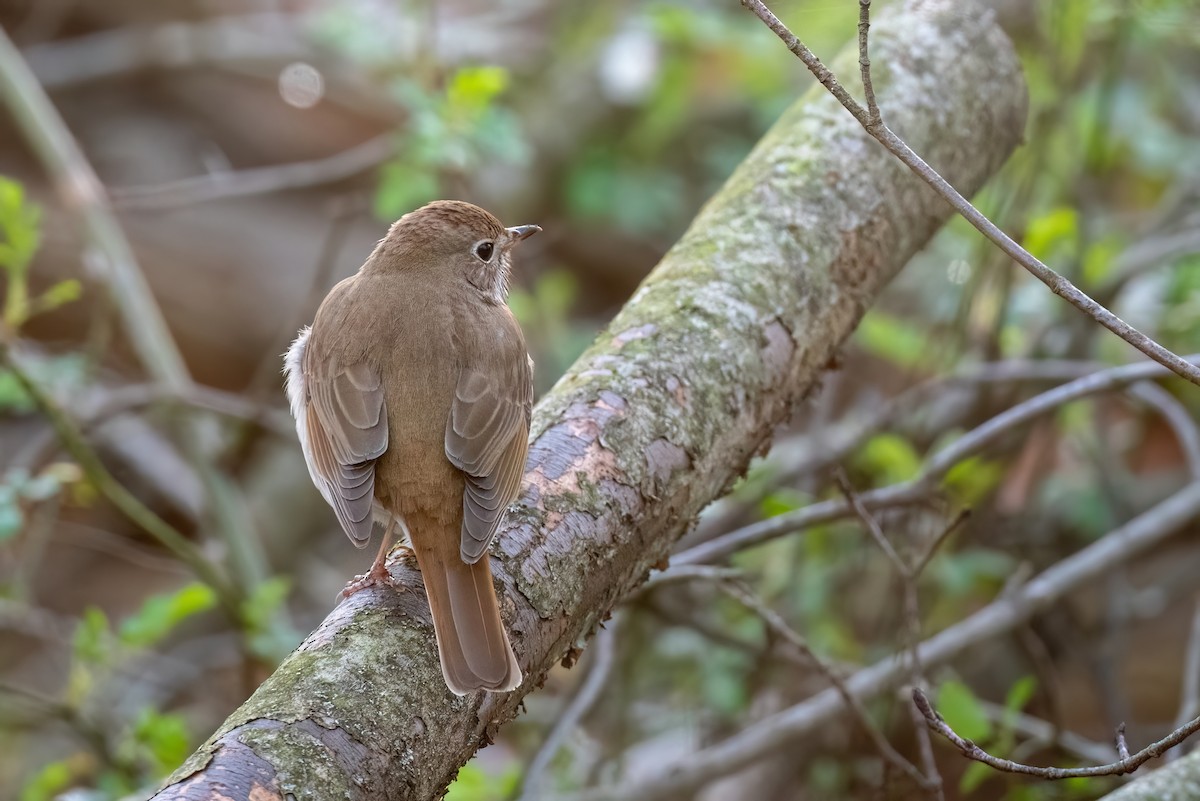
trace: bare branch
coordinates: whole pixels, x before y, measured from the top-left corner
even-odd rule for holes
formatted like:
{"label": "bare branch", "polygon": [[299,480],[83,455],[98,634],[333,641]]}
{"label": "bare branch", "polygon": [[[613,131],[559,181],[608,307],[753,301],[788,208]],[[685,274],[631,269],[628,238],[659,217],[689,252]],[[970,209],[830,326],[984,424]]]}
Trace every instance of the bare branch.
{"label": "bare branch", "polygon": [[[1182,683],[1181,700],[1175,723],[1178,728],[1194,717],[1200,716],[1200,598],[1198,598],[1192,620],[1182,672]],[[1172,752],[1167,757],[1169,761],[1180,752]]]}
{"label": "bare branch", "polygon": [[[714,562],[728,557],[744,548],[763,543],[772,539],[819,525],[853,516],[853,509],[845,500],[830,500],[816,503],[798,510],[768,518],[732,531],[683,551],[671,558],[672,566]],[[861,493],[859,497],[865,508],[872,509],[917,505],[927,501],[932,494],[914,480],[880,489]]]}
{"label": "bare branch", "polygon": [[80,215],[92,245],[103,257],[113,299],[120,310],[133,345],[146,369],[173,391],[184,391],[193,382],[123,231],[111,209],[103,186],[62,119],[7,35],[0,28],[0,92],[29,143],[35,150],[53,180],[65,206]]}
{"label": "bare branch", "polygon": [[918,577],[923,573],[929,562],[945,542],[970,516],[970,510],[963,508],[955,516],[929,544],[924,552],[914,565],[912,571],[914,576]]}
{"label": "bare branch", "polygon": [[[1091,395],[1120,388],[1136,382],[1169,375],[1167,369],[1154,363],[1140,362],[1095,372],[1037,395],[995,416],[956,440],[927,461],[920,475],[909,481],[862,493],[857,497],[867,510],[903,505],[914,505],[932,496],[939,481],[954,465],[971,456],[1013,429],[1072,401]],[[816,525],[851,516],[854,511],[848,501],[831,501],[817,503],[792,512],[759,521],[683,551],[672,558],[672,565],[705,563],[722,559],[743,548]],[[1200,364],[1200,353],[1187,358]]]}
{"label": "bare branch", "polygon": [[535,801],[542,797],[546,771],[567,738],[593,706],[606,685],[616,662],[616,650],[617,636],[622,620],[621,615],[615,615],[607,627],[602,627],[589,650],[593,655],[591,666],[584,680],[566,707],[558,716],[551,730],[524,773],[519,801]]}
{"label": "bare branch", "polygon": [[875,95],[871,74],[871,65],[869,57],[868,38],[870,23],[870,8],[871,0],[860,0],[860,10],[858,27],[859,59],[861,77],[867,108],[867,115],[872,124],[877,124],[881,123],[881,118]]}
{"label": "bare branch", "polygon": [[[995,225],[917,154],[879,118],[852,98],[830,70],[759,0],[742,0],[742,5],[754,12],[810,70],[813,74],[861,124],[867,132],[898,158],[942,197],[962,216],[1011,258],[1044,283],[1054,292],[1150,358],[1195,384],[1200,385],[1200,369],[1159,344],[1121,319],[1028,252]],[[869,0],[860,0],[860,63],[865,85],[869,86],[869,60],[867,56],[867,39]],[[868,99],[873,98],[873,89]]]}
{"label": "bare branch", "polygon": [[[1019,626],[1069,593],[1124,564],[1167,538],[1184,524],[1200,515],[1200,482],[1195,482],[1078,552],[1056,564],[964,620],[923,641],[917,651],[925,667],[947,663],[982,642],[988,641]],[[685,761],[665,766],[660,772],[631,783],[593,790],[573,796],[576,801],[618,799],[625,801],[647,801],[694,790],[717,778],[734,772],[817,732],[846,711],[841,695],[832,688],[757,723],[726,740],[699,751]],[[848,691],[859,699],[872,697],[898,686],[909,675],[908,659],[897,655],[856,672],[843,681]],[[1138,367],[1163,368],[1144,363]]]}
{"label": "bare branch", "polygon": [[[1038,745],[1051,745],[1086,760],[1094,762],[1108,762],[1120,757],[1113,746],[1090,740],[1072,732],[1063,730],[1046,720],[979,698],[977,702],[982,712],[994,723],[1010,726],[1013,731],[1030,739],[1031,743]],[[922,729],[928,732],[924,717],[911,700],[911,688],[907,688],[902,694],[905,703],[920,720]]]}
{"label": "bare branch", "polygon": [[813,651],[804,639],[787,624],[780,615],[766,605],[743,584],[726,579],[718,584],[723,591],[758,616],[764,623],[771,634],[788,643],[803,655],[806,659],[835,689],[862,730],[872,742],[876,750],[885,761],[899,770],[923,789],[930,790],[936,787],[918,768],[896,751],[875,725],[863,704],[846,686],[844,680]]}
{"label": "bare branch", "polygon": [[143,503],[111,475],[96,454],[86,443],[82,434],[57,403],[40,388],[11,357],[8,347],[0,343],[0,361],[51,423],[63,444],[80,466],[90,483],[122,513],[154,538],[191,569],[195,575],[214,589],[231,619],[237,621],[241,615],[239,590],[227,580],[185,536]]}
{"label": "bare branch", "polygon": [[114,205],[121,209],[140,210],[167,209],[224,198],[254,195],[309,187],[343,180],[372,168],[386,161],[395,152],[395,137],[391,132],[374,137],[352,148],[321,159],[249,169],[211,173],[156,185],[113,187],[110,191]]}
{"label": "bare branch", "polygon": [[970,740],[960,737],[934,710],[929,700],[919,688],[914,688],[912,695],[914,703],[924,716],[930,729],[944,737],[959,749],[965,757],[986,764],[998,771],[1030,775],[1053,780],[1114,775],[1118,776],[1132,772],[1151,759],[1161,756],[1169,750],[1200,730],[1200,718],[1195,719],[1133,755],[1129,754],[1124,735],[1124,724],[1118,727],[1115,740],[1121,759],[1109,764],[1083,768],[1038,767],[1015,762],[990,755]]}
{"label": "bare branch", "polygon": [[[921,571],[938,547],[963,518],[961,514],[949,524],[927,549],[917,565],[911,566],[896,552],[876,519],[863,506],[850,484],[843,470],[839,468],[836,474],[836,481],[840,490],[863,524],[885,553],[901,580],[904,626],[903,651],[910,664],[910,677],[914,686],[920,686],[924,679],[921,662],[917,649],[921,636],[921,621],[918,591],[918,579]],[[926,727],[916,725],[919,721],[914,717],[914,728],[926,779],[925,787],[933,798],[940,799],[944,797],[941,777]]]}
{"label": "bare branch", "polygon": [[1126,724],[1122,721],[1116,728],[1114,739],[1118,754],[1122,760],[1127,760],[1131,758],[1126,739]]}
{"label": "bare branch", "polygon": [[312,58],[315,50],[305,39],[300,18],[289,14],[267,12],[224,15],[204,20],[112,28],[64,40],[33,45],[26,50],[26,60],[42,85],[54,89],[152,68],[178,69],[203,65],[269,61],[279,63]]}
{"label": "bare branch", "polygon": [[848,504],[887,557],[898,574],[907,582],[913,577],[911,569],[895,550],[891,543],[884,534],[878,523],[862,504],[859,498],[850,485],[844,471],[839,468],[836,474],[836,482],[840,491]]}
{"label": "bare branch", "polygon": [[1192,479],[1200,479],[1200,428],[1190,412],[1184,405],[1166,390],[1154,384],[1145,383],[1132,386],[1129,391],[1131,395],[1157,411],[1171,428],[1182,451]]}

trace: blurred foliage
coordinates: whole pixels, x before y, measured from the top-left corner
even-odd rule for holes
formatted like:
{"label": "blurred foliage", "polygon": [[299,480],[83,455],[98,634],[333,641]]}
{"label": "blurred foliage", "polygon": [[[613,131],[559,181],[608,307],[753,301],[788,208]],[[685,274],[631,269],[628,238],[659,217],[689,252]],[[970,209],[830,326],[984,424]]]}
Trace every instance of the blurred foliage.
{"label": "blurred foliage", "polygon": [[571,313],[578,291],[577,282],[571,274],[562,270],[550,270],[539,275],[528,290],[516,285],[511,288],[508,300],[511,309],[521,325],[531,349],[535,364],[535,387],[541,395],[566,370],[592,341],[594,334],[591,326],[572,318]]}
{"label": "blurred foliage", "polygon": [[83,739],[98,749],[100,760],[78,753],[45,764],[24,783],[19,796],[22,801],[48,801],[69,786],[85,783],[97,789],[103,797],[120,798],[150,785],[177,767],[197,743],[182,714],[161,711],[149,704],[121,711],[113,707],[112,680],[151,653],[153,649],[192,618],[216,606],[215,592],[206,585],[193,583],[167,593],[149,596],[138,611],[122,620],[115,630],[105,613],[95,606],[85,609],[74,631],[67,682],[57,697],[40,701],[53,706],[57,715],[77,729]]}
{"label": "blurred foliage", "polygon": [[382,168],[374,209],[380,219],[391,221],[412,209],[446,195],[445,175],[467,175],[477,170],[487,169],[497,162],[519,165],[528,161],[527,145],[512,111],[497,103],[511,81],[507,70],[494,66],[460,68],[450,76],[443,91],[430,92],[415,82],[403,81],[395,83],[392,90],[410,116],[399,143],[397,156]]}
{"label": "blurred foliage", "polygon": [[493,774],[475,763],[469,763],[460,770],[457,777],[444,797],[444,801],[504,801],[511,798],[518,785],[520,774],[519,768],[513,764],[498,774]]}
{"label": "blurred foliage", "polygon": [[40,313],[50,311],[79,298],[81,285],[78,280],[70,279],[56,283],[39,295],[31,297],[28,283],[30,266],[40,243],[41,210],[34,204],[26,200],[22,185],[0,175],[0,270],[4,270],[5,298],[3,306],[3,323],[7,339],[13,337],[29,319]]}

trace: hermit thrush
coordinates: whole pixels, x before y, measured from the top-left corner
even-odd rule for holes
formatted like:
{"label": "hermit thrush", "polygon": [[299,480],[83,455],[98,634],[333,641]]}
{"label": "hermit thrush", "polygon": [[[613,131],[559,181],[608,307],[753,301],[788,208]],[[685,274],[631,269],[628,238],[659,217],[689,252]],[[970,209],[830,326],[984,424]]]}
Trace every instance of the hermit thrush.
{"label": "hermit thrush", "polygon": [[505,303],[515,244],[541,229],[533,225],[505,228],[493,215],[469,203],[439,200],[399,218],[356,274],[336,284],[319,308],[311,328],[302,329],[285,357],[287,391],[310,476],[354,544],[362,549],[370,540],[374,520],[385,526],[382,544],[369,573],[348,585],[346,593],[390,580],[384,563],[395,524],[406,530],[423,576],[445,681],[456,695],[480,689],[504,691],[517,687],[522,677],[501,620],[486,551],[506,507],[517,497],[524,468],[533,392],[532,366],[520,327]]}

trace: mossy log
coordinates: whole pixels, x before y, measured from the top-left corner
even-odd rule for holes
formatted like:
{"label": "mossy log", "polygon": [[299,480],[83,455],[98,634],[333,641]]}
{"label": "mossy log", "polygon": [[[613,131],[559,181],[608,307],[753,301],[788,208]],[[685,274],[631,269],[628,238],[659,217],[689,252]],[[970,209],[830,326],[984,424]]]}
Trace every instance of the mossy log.
{"label": "mossy log", "polygon": [[[443,683],[419,574],[401,558],[392,568],[403,592],[367,590],[344,602],[169,780],[156,799],[434,799],[441,794],[463,764],[517,713],[523,697],[670,553],[672,546],[707,503],[723,494],[835,362],[835,354],[884,285],[945,222],[951,209],[863,130],[819,85],[788,110],[709,203],[608,327],[535,409],[523,496],[508,514],[492,553],[503,609],[527,680],[515,693],[454,697]],[[1001,166],[1022,138],[1027,95],[1014,49],[987,12],[964,0],[923,0],[893,7],[872,25],[875,82],[886,122],[960,190],[971,195]],[[857,85],[857,52],[845,51],[832,66],[846,84]],[[765,28],[762,47],[779,49],[779,70],[804,69]]]}

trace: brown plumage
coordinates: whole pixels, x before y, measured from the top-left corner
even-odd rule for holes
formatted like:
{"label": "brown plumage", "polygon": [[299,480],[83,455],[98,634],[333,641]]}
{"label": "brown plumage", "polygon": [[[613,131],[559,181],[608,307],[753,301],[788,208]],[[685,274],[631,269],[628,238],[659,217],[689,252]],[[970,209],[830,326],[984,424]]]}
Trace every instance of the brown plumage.
{"label": "brown plumage", "polygon": [[384,565],[392,525],[406,527],[424,579],[446,683],[457,695],[479,689],[506,691],[520,684],[521,674],[500,617],[486,551],[505,509],[517,497],[524,468],[533,395],[532,367],[520,328],[505,302],[513,246],[539,229],[535,226],[505,228],[489,213],[468,203],[441,200],[409,213],[394,224],[356,275],[336,284],[320,307],[311,329],[303,329],[286,356],[287,389],[311,477],[352,542],[362,549],[369,541],[375,519],[385,524],[384,541],[370,572],[348,586],[347,592],[390,580]]}

